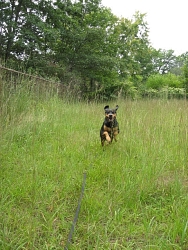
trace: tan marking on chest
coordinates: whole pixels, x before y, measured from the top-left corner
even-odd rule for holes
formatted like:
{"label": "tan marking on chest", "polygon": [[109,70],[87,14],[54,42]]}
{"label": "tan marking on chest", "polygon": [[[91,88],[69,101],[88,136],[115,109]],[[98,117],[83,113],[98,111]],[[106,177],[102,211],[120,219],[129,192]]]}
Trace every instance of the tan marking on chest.
{"label": "tan marking on chest", "polygon": [[111,128],[106,126],[105,124],[104,126],[104,131],[106,131],[110,132],[111,130]]}

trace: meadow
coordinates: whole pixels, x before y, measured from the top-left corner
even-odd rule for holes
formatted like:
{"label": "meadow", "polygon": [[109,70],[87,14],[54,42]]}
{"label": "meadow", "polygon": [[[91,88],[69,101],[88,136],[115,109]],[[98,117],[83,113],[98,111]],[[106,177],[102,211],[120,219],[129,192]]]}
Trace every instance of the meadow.
{"label": "meadow", "polygon": [[[184,100],[118,100],[114,102],[93,102],[89,103],[60,98],[55,94],[51,94],[47,91],[36,97],[34,91],[21,87],[11,92],[1,91],[0,166],[0,249],[4,250],[13,249],[46,249],[63,249],[66,244],[79,199],[83,180],[83,174],[86,173],[86,181],[84,194],[78,219],[75,229],[72,242],[69,246],[69,250],[98,249],[137,249],[167,250],[174,249],[188,250],[188,102]],[[117,143],[101,147],[99,133],[104,117],[104,106],[108,104],[112,107],[118,104],[119,108],[117,117],[120,125],[120,132]]]}

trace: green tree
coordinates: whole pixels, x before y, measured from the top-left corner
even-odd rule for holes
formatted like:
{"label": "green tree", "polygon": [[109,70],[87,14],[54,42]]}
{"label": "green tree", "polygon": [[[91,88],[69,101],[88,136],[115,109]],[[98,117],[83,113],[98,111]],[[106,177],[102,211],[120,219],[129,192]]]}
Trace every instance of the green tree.
{"label": "green tree", "polygon": [[152,75],[148,78],[145,85],[148,90],[150,88],[160,90],[162,88],[166,86],[168,87],[179,88],[183,87],[181,78],[175,75],[170,73],[164,74],[163,75],[158,73],[159,74]]}
{"label": "green tree", "polygon": [[187,94],[188,92],[188,63],[186,66],[185,64],[183,68],[184,80],[184,84],[186,91]]}
{"label": "green tree", "polygon": [[101,89],[103,83],[111,82],[114,77],[118,78],[117,65],[117,48],[114,48],[112,44],[112,35],[114,32],[114,27],[117,20],[109,10],[105,8],[101,8],[98,1],[88,1],[83,4],[82,1],[78,1],[72,5],[72,7],[66,16],[66,19],[61,19],[62,12],[66,10],[64,5],[60,1],[58,4],[59,13],[58,13],[61,26],[59,29],[60,34],[55,47],[55,58],[58,63],[64,62],[71,72],[78,72],[84,80],[84,89],[93,92],[96,88]]}
{"label": "green tree", "polygon": [[157,50],[153,49],[153,54],[152,58],[153,68],[154,72],[162,74],[166,74],[166,73],[170,72],[171,69],[175,66],[177,61],[177,57],[175,55],[173,50],[163,50],[161,49]]}
{"label": "green tree", "polygon": [[123,18],[119,24],[119,44],[118,53],[121,60],[120,69],[120,76],[124,79],[131,77],[135,84],[147,78],[150,73],[152,67],[151,60],[151,50],[148,37],[149,33],[147,23],[145,20],[145,15],[138,12],[134,16],[134,20],[130,20]]}
{"label": "green tree", "polygon": [[52,37],[52,28],[49,33],[49,31],[47,19],[51,10],[53,10],[53,14],[55,13],[51,2],[43,0],[38,1],[26,0],[5,0],[1,2],[1,14],[0,18],[1,30],[1,35],[0,39],[1,43],[1,58],[4,58],[5,62],[10,58],[25,60],[37,58],[36,61],[39,59],[42,53],[48,50],[47,46],[50,38],[54,37],[54,33]]}
{"label": "green tree", "polygon": [[135,93],[139,88],[144,86],[144,82],[153,74],[159,73],[163,74],[169,72],[177,67],[177,59],[174,55],[173,51],[156,50],[150,46],[148,37],[149,33],[147,22],[145,20],[145,15],[137,12],[131,20],[116,17],[110,10],[102,6],[100,0],[89,0],[85,1],[81,0],[74,1],[68,0],[57,0],[53,1],[43,0],[3,0],[0,4],[1,9],[0,16],[1,31],[0,36],[1,47],[0,48],[0,57],[7,62],[9,58],[25,65],[26,69],[33,69],[43,75],[58,77],[62,82],[66,82],[68,78],[75,77],[82,79],[81,89],[88,96],[93,97],[93,95],[113,96],[123,91],[127,93],[131,90]]}

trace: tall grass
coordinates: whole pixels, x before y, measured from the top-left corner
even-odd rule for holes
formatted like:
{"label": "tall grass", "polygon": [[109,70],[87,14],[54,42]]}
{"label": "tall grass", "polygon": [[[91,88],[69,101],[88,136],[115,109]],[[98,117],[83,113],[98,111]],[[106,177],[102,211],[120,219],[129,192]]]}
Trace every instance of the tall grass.
{"label": "tall grass", "polygon": [[[65,246],[80,194],[84,172],[87,172],[86,187],[79,217],[70,249],[188,249],[188,238],[187,234],[188,220],[188,131],[188,102],[181,100],[169,100],[125,101],[121,100],[117,103],[96,103],[68,102],[51,93],[47,96],[45,92],[36,98],[33,91],[19,87],[11,97],[1,104],[1,120],[0,169],[1,186],[0,199],[1,204],[0,219],[0,249],[61,249]],[[118,118],[120,125],[120,133],[118,142],[102,148],[100,144],[99,132],[103,119],[103,107],[107,104],[114,105],[119,103]]]}

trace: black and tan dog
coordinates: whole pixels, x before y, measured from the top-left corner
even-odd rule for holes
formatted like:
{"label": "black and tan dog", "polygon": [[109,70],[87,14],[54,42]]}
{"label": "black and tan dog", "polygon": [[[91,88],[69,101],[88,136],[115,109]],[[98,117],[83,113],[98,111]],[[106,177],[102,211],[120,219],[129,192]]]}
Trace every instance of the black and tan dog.
{"label": "black and tan dog", "polygon": [[104,107],[105,113],[105,119],[101,128],[100,132],[101,142],[101,143],[103,147],[106,140],[109,144],[110,143],[114,140],[117,141],[116,137],[119,133],[119,125],[116,118],[117,113],[118,105],[116,105],[115,109],[110,109],[108,105]]}

